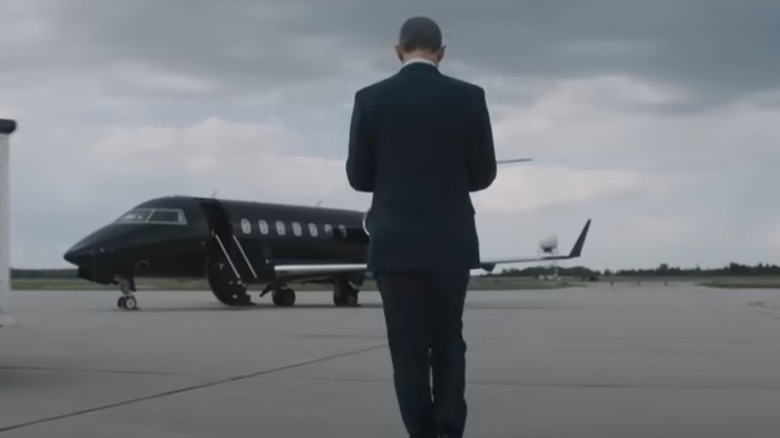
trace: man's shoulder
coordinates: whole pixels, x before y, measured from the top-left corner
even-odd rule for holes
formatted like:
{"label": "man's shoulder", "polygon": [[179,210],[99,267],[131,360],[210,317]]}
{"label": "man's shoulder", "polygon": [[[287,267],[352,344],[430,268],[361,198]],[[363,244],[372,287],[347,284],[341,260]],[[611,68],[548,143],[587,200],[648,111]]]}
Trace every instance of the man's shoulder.
{"label": "man's shoulder", "polygon": [[455,77],[442,74],[441,76],[447,83],[453,87],[463,91],[463,92],[477,97],[484,94],[484,88],[476,84]]}
{"label": "man's shoulder", "polygon": [[396,75],[393,75],[375,82],[371,84],[365,86],[357,90],[355,94],[356,98],[361,99],[369,97],[375,95],[388,87],[396,77]]}
{"label": "man's shoulder", "polygon": [[[398,85],[398,81],[403,80],[396,74],[395,74],[365,86],[357,90],[355,94],[356,99],[360,100],[371,99],[385,92],[396,90],[395,86]],[[451,76],[440,74],[439,77],[449,89],[456,93],[462,93],[468,97],[478,99],[485,95],[484,88],[476,84]]]}

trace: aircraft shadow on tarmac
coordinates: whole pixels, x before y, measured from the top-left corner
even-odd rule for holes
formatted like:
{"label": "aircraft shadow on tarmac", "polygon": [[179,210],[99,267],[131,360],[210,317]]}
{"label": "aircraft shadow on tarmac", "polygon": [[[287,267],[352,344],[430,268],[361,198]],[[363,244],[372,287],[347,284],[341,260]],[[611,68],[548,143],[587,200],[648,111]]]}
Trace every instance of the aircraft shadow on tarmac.
{"label": "aircraft shadow on tarmac", "polygon": [[[362,308],[381,308],[382,304],[362,304],[358,307],[342,308],[334,308],[334,306],[326,303],[320,304],[297,304],[293,307],[280,307],[270,304],[258,304],[250,306],[232,307],[225,307],[218,304],[213,305],[195,306],[167,306],[163,305],[157,306],[149,305],[138,309],[139,313],[158,312],[166,313],[169,312],[223,312],[232,313],[268,311],[283,312],[292,312],[298,309],[328,309],[336,311],[356,311]],[[128,313],[120,309],[114,308],[108,310],[111,312]]]}
{"label": "aircraft shadow on tarmac", "polygon": [[[218,304],[200,307],[196,306],[171,306],[147,307],[139,308],[138,312],[159,312],[163,313],[172,312],[232,312],[273,311],[277,312],[284,311],[293,312],[297,310],[303,310],[320,309],[344,312],[355,311],[362,309],[382,309],[382,303],[362,303],[355,307],[335,308],[330,303],[317,303],[297,304],[293,307],[281,308],[271,303],[263,303],[250,306],[234,307],[225,307]],[[549,310],[572,309],[579,306],[544,303],[514,303],[510,304],[504,303],[473,302],[466,304],[466,311],[475,310]],[[110,311],[127,313],[119,309],[114,308]]]}

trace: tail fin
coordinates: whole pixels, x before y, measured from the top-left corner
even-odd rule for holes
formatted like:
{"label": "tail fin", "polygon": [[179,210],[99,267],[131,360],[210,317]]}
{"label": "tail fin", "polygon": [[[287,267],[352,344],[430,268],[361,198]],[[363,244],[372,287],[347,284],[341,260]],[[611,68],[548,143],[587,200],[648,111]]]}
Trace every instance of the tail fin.
{"label": "tail fin", "polygon": [[587,234],[591,223],[591,218],[586,223],[574,245],[569,255],[569,258],[576,258],[580,256],[582,251]]}

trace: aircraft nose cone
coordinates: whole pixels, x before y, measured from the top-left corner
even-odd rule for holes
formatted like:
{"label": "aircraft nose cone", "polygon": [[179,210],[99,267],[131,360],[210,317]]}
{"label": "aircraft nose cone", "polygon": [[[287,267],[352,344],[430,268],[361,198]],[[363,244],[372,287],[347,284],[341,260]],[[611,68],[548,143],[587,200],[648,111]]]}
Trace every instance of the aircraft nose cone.
{"label": "aircraft nose cone", "polygon": [[86,257],[86,251],[75,249],[77,250],[71,249],[64,254],[64,259],[70,263],[75,265],[79,265]]}
{"label": "aircraft nose cone", "polygon": [[75,245],[65,252],[64,257],[65,260],[77,266],[83,265],[95,255],[94,246],[83,242],[80,242]]}

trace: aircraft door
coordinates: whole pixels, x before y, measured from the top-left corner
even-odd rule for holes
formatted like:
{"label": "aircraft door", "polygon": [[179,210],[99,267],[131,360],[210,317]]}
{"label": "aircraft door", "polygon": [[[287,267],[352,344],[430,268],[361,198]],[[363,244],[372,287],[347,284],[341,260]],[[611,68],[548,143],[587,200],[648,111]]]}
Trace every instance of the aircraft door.
{"label": "aircraft door", "polygon": [[240,283],[245,284],[248,279],[252,278],[251,266],[246,266],[245,257],[240,244],[234,235],[229,215],[222,205],[216,200],[202,201],[202,207],[210,228],[212,237],[209,243],[209,255],[211,258],[222,259],[229,265],[228,269]]}
{"label": "aircraft door", "polygon": [[248,265],[239,241],[234,235],[229,213],[219,201],[214,199],[201,199],[200,204],[209,226],[211,236],[208,243],[208,251],[205,269],[206,276],[213,293],[219,301],[226,305],[235,306],[252,305],[251,300],[247,292],[247,284],[255,278],[252,266]]}

